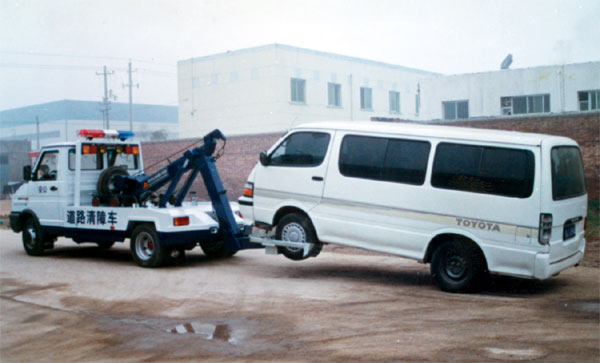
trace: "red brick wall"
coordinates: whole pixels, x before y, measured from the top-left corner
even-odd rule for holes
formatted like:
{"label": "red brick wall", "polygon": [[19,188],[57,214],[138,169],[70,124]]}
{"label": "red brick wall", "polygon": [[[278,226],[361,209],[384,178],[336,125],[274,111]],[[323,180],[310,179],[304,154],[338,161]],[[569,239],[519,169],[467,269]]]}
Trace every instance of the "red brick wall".
{"label": "red brick wall", "polygon": [[[227,191],[230,200],[236,200],[241,194],[247,178],[258,159],[260,152],[269,148],[281,137],[283,133],[268,134],[228,137],[223,156],[218,159],[216,163],[222,182]],[[188,148],[202,145],[202,139],[184,139],[171,141],[147,142],[142,143],[142,148],[145,170],[147,174],[155,172],[167,164],[166,158],[173,155],[169,160],[175,160]],[[200,174],[190,190],[196,192],[199,200],[209,200]],[[221,147],[220,141],[217,148]]]}
{"label": "red brick wall", "polygon": [[[564,136],[574,139],[578,142],[582,150],[586,172],[586,180],[590,199],[599,199],[600,175],[600,113],[574,114],[528,117],[495,118],[487,120],[468,120],[449,123],[440,121],[430,123],[439,124],[540,133]],[[224,185],[228,192],[229,200],[235,200],[240,196],[246,179],[257,161],[260,151],[269,149],[283,134],[263,134],[259,135],[228,137],[225,153],[217,162],[217,167]],[[177,159],[191,144],[198,143],[194,146],[202,145],[201,139],[187,139],[183,140],[141,143],[146,173],[153,173],[168,162],[164,161],[149,169],[147,168],[152,165],[175,153],[171,160]],[[192,187],[200,199],[208,199],[200,177]],[[395,119],[392,121],[407,122],[411,121]]]}

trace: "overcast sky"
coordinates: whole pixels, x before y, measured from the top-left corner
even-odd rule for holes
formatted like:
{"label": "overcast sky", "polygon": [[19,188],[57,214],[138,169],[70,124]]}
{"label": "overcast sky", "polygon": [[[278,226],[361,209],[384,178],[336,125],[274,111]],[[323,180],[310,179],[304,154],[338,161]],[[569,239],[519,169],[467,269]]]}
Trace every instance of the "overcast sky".
{"label": "overcast sky", "polygon": [[0,0],[0,110],[64,99],[101,101],[103,94],[102,78],[96,75],[105,64],[115,72],[108,81],[119,102],[128,102],[128,93],[121,85],[127,82],[127,59],[133,58],[134,81],[141,84],[134,92],[134,102],[177,105],[176,61],[259,45],[278,43],[364,58],[448,74],[496,70],[508,52],[513,54],[513,68],[600,60],[600,0],[472,1],[389,1],[319,0],[289,1],[281,0],[211,1],[105,0],[101,1],[49,0],[26,1]]}

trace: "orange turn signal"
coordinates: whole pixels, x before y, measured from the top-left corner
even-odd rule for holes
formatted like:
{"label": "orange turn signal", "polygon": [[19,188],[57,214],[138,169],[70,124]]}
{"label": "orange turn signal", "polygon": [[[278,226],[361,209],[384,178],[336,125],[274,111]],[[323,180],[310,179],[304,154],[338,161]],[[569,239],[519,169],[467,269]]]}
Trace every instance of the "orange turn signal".
{"label": "orange turn signal", "polygon": [[243,191],[243,196],[248,197],[253,197],[253,190],[249,188],[244,188]]}
{"label": "orange turn signal", "polygon": [[184,226],[189,225],[189,216],[184,216],[186,217],[177,217],[173,218],[173,225],[176,226]]}
{"label": "orange turn signal", "polygon": [[132,152],[134,155],[138,155],[139,153],[139,146],[132,146]]}

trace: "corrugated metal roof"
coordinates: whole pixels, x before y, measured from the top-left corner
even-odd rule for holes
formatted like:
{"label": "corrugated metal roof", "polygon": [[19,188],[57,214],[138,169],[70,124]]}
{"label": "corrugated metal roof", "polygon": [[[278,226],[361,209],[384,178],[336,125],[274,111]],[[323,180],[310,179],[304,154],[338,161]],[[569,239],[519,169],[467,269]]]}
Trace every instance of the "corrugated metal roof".
{"label": "corrugated metal roof", "polygon": [[[100,102],[92,101],[62,100],[1,111],[0,112],[0,127],[9,127],[28,124],[35,124],[35,117],[39,116],[40,123],[60,120],[103,120],[102,106]],[[133,104],[133,111],[134,121],[139,122],[160,122],[177,124],[178,120],[178,112],[176,106],[155,105],[147,104]],[[109,112],[110,120],[121,121],[129,121],[129,103],[111,103]]]}

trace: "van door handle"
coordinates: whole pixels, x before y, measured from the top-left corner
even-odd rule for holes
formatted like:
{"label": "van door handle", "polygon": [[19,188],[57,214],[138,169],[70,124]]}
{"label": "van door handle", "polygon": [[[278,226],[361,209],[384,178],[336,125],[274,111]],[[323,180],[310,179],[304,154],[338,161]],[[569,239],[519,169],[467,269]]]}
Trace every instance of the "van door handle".
{"label": "van door handle", "polygon": [[52,191],[56,191],[59,189],[55,186],[51,186],[50,189]]}
{"label": "van door handle", "polygon": [[322,181],[324,180],[323,177],[318,176],[314,176],[313,175],[312,180],[317,181]]}

